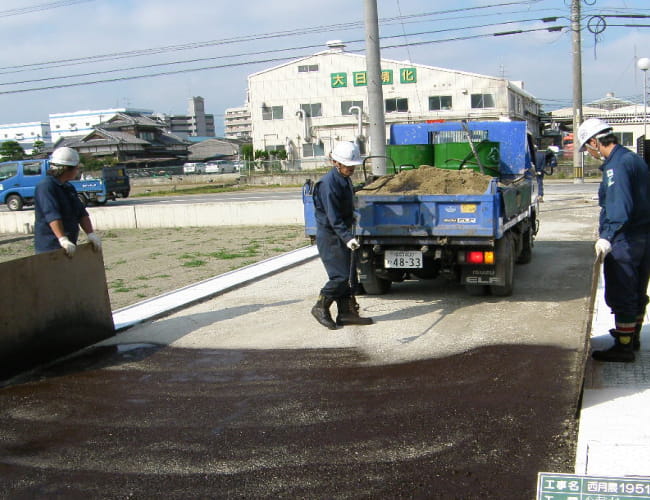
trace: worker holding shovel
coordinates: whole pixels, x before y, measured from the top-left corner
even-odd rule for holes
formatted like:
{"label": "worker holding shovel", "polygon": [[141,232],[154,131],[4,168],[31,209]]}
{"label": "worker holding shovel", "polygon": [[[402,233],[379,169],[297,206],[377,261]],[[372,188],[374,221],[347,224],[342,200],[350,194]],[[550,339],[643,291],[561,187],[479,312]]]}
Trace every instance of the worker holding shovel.
{"label": "worker holding shovel", "polygon": [[[358,239],[354,237],[352,230],[354,219],[354,197],[351,179],[357,165],[362,164],[358,147],[353,142],[338,142],[329,155],[334,167],[314,186],[313,197],[317,229],[316,236],[316,245],[329,279],[321,290],[317,303],[312,308],[311,313],[321,325],[333,330],[342,325],[366,325],[374,323],[372,319],[359,317],[359,307],[354,296],[350,278],[353,253],[360,245]],[[337,304],[338,314],[335,323],[329,309],[335,300]]]}
{"label": "worker holding shovel", "polygon": [[592,356],[597,361],[629,362],[635,359],[634,351],[640,349],[640,334],[648,298],[647,291],[650,274],[650,175],[647,164],[637,155],[619,144],[611,126],[597,118],[589,118],[578,128],[579,149],[588,151],[591,156],[604,162],[600,168],[603,176],[599,189],[599,204],[601,208],[599,224],[599,237],[595,245],[596,255],[603,259],[605,286],[605,300],[615,317],[615,328],[609,332],[614,338],[614,345],[606,350],[593,351]]}

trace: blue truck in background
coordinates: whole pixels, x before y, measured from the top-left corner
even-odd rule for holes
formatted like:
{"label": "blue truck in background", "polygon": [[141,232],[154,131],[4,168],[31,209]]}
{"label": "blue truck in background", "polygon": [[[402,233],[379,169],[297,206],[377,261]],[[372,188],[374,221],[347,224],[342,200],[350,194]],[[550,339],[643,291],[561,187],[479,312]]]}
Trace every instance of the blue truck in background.
{"label": "blue truck in background", "polygon": [[[36,185],[47,173],[49,166],[49,161],[44,159],[30,159],[4,162],[0,163],[0,203],[5,204],[11,211],[20,211],[26,206],[33,205]],[[125,167],[103,167],[101,179],[82,179],[70,181],[75,188],[81,202],[86,206],[90,204],[103,205],[109,200],[114,200],[119,197],[125,198],[129,196],[130,190],[130,182]]]}
{"label": "blue truck in background", "polygon": [[[486,191],[478,194],[434,194],[374,193],[357,192],[355,199],[356,214],[354,232],[362,245],[356,252],[357,277],[367,294],[383,294],[389,291],[392,283],[412,279],[434,279],[442,276],[463,285],[470,295],[510,296],[513,291],[515,263],[529,263],[532,257],[533,242],[538,230],[538,206],[534,166],[534,144],[525,122],[478,121],[408,124],[391,126],[389,146],[420,145],[442,150],[463,141],[471,147],[470,154],[449,165],[448,155],[437,167],[449,169],[473,168],[490,177]],[[316,231],[312,195],[313,183],[309,180],[302,189],[306,235],[314,238]],[[492,150],[498,149],[498,156],[491,166],[483,165],[478,150],[481,144],[488,144]],[[392,166],[396,175],[403,168],[419,168],[417,164],[398,164]]]}

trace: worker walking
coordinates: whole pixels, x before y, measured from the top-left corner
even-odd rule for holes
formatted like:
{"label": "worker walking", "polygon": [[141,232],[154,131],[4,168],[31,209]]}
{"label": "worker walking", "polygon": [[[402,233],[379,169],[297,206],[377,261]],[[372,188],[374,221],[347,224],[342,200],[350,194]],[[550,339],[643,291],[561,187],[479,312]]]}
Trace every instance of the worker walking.
{"label": "worker walking", "polygon": [[[363,318],[359,316],[358,307],[350,282],[352,253],[360,247],[358,239],[354,237],[352,230],[354,219],[354,197],[351,179],[357,165],[361,164],[359,149],[353,142],[338,142],[329,155],[334,167],[314,186],[313,197],[317,229],[316,234],[316,242],[320,258],[325,268],[329,279],[320,292],[318,300],[311,312],[318,322],[332,330],[344,325],[366,325],[374,323],[371,318]],[[338,314],[335,323],[329,309],[335,300],[337,304]]]}
{"label": "worker walking", "polygon": [[650,175],[647,164],[637,155],[619,144],[611,126],[598,118],[590,118],[579,127],[578,134],[580,150],[587,150],[591,156],[605,161],[601,167],[602,179],[599,189],[599,204],[601,208],[599,226],[599,237],[595,245],[596,255],[604,259],[605,300],[615,317],[615,328],[609,332],[614,338],[614,344],[610,349],[592,352],[592,358],[601,361],[629,362],[635,359],[634,351],[640,349],[640,333],[648,300],[647,291],[650,272]]}
{"label": "worker walking", "polygon": [[62,248],[69,257],[74,256],[79,233],[79,226],[84,230],[94,250],[99,251],[101,247],[101,239],[94,231],[90,217],[84,206],[78,198],[76,190],[69,181],[75,179],[78,173],[79,155],[76,150],[66,147],[56,148],[52,154],[47,175],[38,184],[35,190],[35,214],[34,243],[36,253],[40,253],[55,250]]}
{"label": "worker walking", "polygon": [[[554,153],[550,148],[545,151],[539,149],[535,155],[535,164],[536,178],[538,190],[538,196],[537,198],[539,202],[543,202],[544,188],[543,183],[545,174],[552,174],[553,169],[557,166],[557,159]],[[546,171],[548,166],[550,168],[550,172]]]}

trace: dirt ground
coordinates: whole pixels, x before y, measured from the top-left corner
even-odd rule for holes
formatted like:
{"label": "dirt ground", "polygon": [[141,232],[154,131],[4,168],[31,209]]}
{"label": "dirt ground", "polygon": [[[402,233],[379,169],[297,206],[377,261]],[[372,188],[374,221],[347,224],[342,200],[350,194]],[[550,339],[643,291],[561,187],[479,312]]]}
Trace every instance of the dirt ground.
{"label": "dirt ground", "polygon": [[[304,227],[296,226],[234,227],[200,227],[153,229],[117,229],[99,232],[103,242],[103,253],[109,295],[113,311],[141,301],[263,260],[309,244],[309,240],[304,235]],[[6,235],[0,235],[0,263],[33,254],[33,239],[24,235]],[[85,242],[85,237],[81,236],[80,243]]]}

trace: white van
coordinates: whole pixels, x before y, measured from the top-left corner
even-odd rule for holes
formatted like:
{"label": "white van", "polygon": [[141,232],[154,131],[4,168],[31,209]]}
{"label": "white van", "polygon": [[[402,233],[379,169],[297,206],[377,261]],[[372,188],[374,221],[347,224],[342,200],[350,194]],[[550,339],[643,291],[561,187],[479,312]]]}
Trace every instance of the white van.
{"label": "white van", "polygon": [[237,172],[237,168],[236,164],[232,161],[228,160],[213,160],[215,161],[210,161],[205,164],[205,173],[232,173]]}
{"label": "white van", "polygon": [[183,166],[183,173],[186,174],[199,174],[204,173],[205,169],[205,164],[200,162],[196,162],[192,163],[185,163]]}

